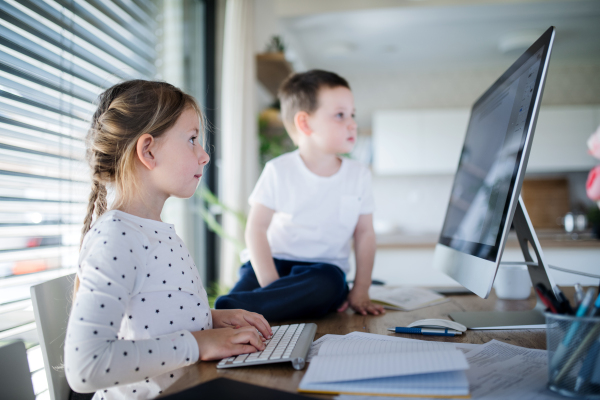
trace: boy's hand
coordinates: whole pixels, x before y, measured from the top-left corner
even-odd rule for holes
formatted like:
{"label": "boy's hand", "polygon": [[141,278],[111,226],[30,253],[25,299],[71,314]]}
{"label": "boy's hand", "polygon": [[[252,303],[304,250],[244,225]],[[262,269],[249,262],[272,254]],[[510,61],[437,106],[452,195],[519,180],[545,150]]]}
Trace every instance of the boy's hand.
{"label": "boy's hand", "polygon": [[348,295],[347,299],[337,311],[342,312],[346,310],[350,306],[355,312],[363,315],[367,315],[367,313],[375,315],[386,314],[383,306],[371,302],[367,292],[355,290],[353,288]]}
{"label": "boy's hand", "polygon": [[214,328],[233,328],[251,326],[255,327],[263,336],[263,338],[270,338],[272,335],[272,331],[267,321],[261,314],[255,313],[240,309],[226,309],[224,310],[211,310]]}
{"label": "boy's hand", "polygon": [[235,329],[233,328],[209,329],[192,333],[196,340],[199,348],[200,360],[205,361],[222,359],[228,357],[241,354],[251,353],[264,350],[265,346],[255,328],[251,326],[246,326]]}

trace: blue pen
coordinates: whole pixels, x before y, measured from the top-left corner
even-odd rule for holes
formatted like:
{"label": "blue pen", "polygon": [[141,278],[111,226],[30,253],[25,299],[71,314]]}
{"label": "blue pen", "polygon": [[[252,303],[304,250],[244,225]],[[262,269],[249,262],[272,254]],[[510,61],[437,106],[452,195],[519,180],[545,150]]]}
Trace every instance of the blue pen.
{"label": "blue pen", "polygon": [[418,334],[436,336],[452,336],[461,335],[462,332],[447,328],[443,329],[429,328],[420,328],[398,327],[393,328],[388,328],[388,330],[393,331],[397,333]]}
{"label": "blue pen", "polygon": [[594,342],[587,354],[581,367],[575,384],[574,390],[578,392],[585,388],[584,387],[590,380],[591,377],[594,372],[596,362],[598,358],[600,351],[600,338]]}
{"label": "blue pen", "polygon": [[600,294],[599,294],[595,302],[593,307],[588,314],[588,316],[597,316],[600,312]]}
{"label": "blue pen", "polygon": [[[578,308],[576,313],[576,317],[582,317],[586,316],[586,315],[595,295],[595,288],[590,288],[586,293],[585,297],[581,304]],[[577,331],[579,327],[579,322],[575,321],[572,325],[563,342],[566,345],[568,345]]]}
{"label": "blue pen", "polygon": [[[565,336],[564,340],[559,344],[553,357],[551,363],[554,369],[562,362],[567,353],[569,344],[578,331],[580,323],[576,321],[572,323],[571,327]],[[577,310],[576,317],[582,317],[586,316],[586,315],[595,295],[595,288],[590,288],[586,293],[583,301]]]}

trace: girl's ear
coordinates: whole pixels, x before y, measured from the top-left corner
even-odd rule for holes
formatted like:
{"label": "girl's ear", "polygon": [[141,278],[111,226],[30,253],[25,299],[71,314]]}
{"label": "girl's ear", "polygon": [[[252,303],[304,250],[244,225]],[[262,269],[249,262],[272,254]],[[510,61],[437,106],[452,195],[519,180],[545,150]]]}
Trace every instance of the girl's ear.
{"label": "girl's ear", "polygon": [[141,136],[137,141],[136,150],[139,161],[149,170],[153,170],[156,166],[156,161],[155,157],[153,153],[156,148],[157,143],[153,136],[146,133]]}
{"label": "girl's ear", "polygon": [[295,114],[294,118],[294,122],[297,132],[304,135],[309,136],[313,133],[311,126],[310,128],[309,119],[310,115],[304,111],[300,111]]}

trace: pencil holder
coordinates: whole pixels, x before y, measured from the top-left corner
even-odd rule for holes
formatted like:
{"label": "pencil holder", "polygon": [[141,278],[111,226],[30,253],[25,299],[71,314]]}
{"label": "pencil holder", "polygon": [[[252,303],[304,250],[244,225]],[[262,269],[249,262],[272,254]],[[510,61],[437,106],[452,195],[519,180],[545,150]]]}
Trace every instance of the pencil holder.
{"label": "pencil holder", "polygon": [[549,381],[548,385],[549,389],[562,395],[570,397],[592,399],[600,399],[600,317],[577,317],[570,315],[563,315],[546,313]]}

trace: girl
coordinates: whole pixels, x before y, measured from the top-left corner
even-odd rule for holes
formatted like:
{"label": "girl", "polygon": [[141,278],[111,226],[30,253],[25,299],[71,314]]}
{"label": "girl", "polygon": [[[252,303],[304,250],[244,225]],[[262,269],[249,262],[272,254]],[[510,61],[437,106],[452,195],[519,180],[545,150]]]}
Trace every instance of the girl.
{"label": "girl", "polygon": [[[171,196],[187,198],[194,194],[209,158],[199,142],[201,111],[193,98],[167,83],[136,80],[117,84],[102,94],[87,137],[87,157],[92,173],[92,190],[85,220],[75,288],[74,304],[69,319],[65,344],[65,369],[69,385],[77,392],[96,392],[94,399],[133,398],[154,398],[177,379],[181,372],[174,370],[201,360],[213,360],[264,349],[263,341],[273,333],[262,315],[241,310],[211,310],[195,265],[185,245],[175,232],[173,225],[161,222],[160,215],[165,201]],[[107,212],[106,189],[107,184],[114,186],[115,199],[111,210]],[[92,226],[94,210],[98,218]]]}

